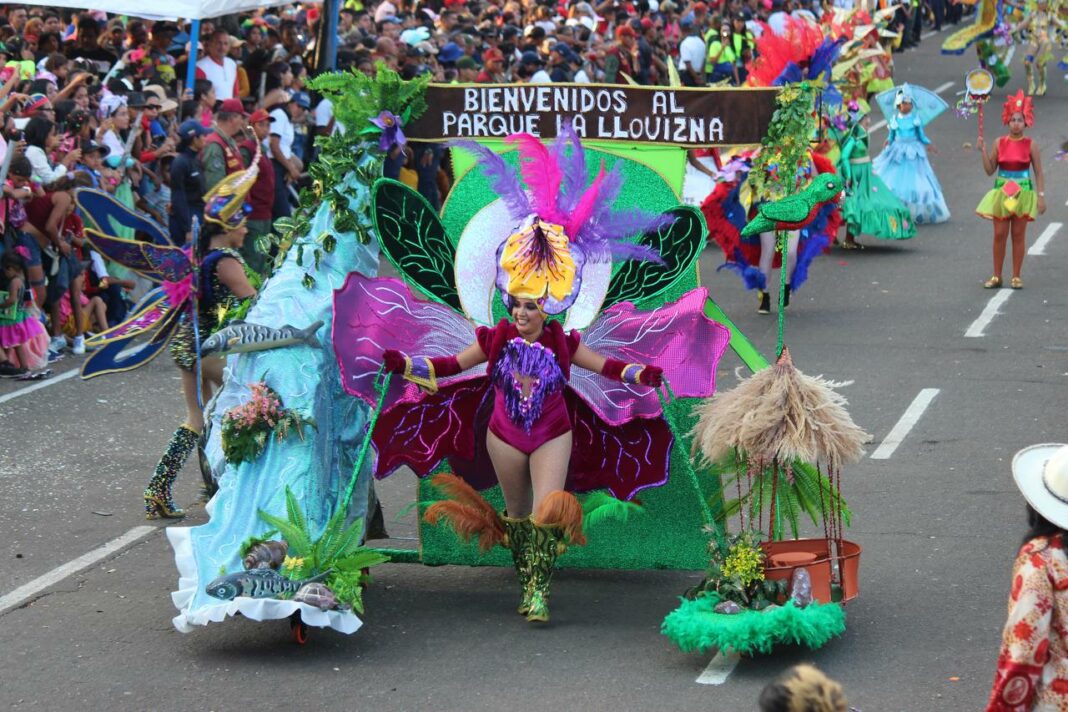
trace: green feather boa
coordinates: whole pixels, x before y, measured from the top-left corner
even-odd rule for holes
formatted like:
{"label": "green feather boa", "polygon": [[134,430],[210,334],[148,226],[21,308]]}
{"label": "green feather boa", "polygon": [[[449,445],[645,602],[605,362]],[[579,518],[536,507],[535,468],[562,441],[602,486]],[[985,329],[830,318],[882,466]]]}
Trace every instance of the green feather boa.
{"label": "green feather boa", "polygon": [[840,605],[814,602],[805,608],[798,608],[792,603],[766,611],[744,610],[736,614],[716,614],[713,609],[721,599],[715,592],[709,592],[693,600],[682,599],[682,604],[665,618],[660,631],[668,637],[684,652],[705,652],[713,648],[747,654],[755,652],[769,653],[776,644],[802,644],[812,649],[818,648],[845,631],[845,614]]}

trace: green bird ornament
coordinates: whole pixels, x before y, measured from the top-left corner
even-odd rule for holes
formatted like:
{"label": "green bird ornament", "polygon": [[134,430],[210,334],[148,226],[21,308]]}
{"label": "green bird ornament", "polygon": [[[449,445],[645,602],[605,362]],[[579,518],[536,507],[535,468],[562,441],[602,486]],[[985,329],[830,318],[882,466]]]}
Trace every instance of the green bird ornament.
{"label": "green bird ornament", "polygon": [[741,234],[745,236],[776,230],[780,231],[801,229],[813,221],[823,204],[834,200],[843,189],[843,177],[834,173],[822,173],[816,175],[813,181],[802,191],[778,200],[766,202],[759,206],[757,214],[746,225]]}

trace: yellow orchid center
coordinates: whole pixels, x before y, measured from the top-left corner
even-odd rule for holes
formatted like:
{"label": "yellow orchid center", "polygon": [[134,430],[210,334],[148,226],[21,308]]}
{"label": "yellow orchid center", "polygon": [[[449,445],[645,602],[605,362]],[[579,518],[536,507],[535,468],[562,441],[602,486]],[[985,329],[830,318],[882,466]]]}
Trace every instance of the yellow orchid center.
{"label": "yellow orchid center", "polygon": [[572,293],[577,270],[570,248],[570,242],[562,226],[539,220],[528,227],[513,234],[506,241],[500,257],[500,266],[508,276],[507,293],[518,298],[540,299],[550,297],[557,301],[563,301]]}

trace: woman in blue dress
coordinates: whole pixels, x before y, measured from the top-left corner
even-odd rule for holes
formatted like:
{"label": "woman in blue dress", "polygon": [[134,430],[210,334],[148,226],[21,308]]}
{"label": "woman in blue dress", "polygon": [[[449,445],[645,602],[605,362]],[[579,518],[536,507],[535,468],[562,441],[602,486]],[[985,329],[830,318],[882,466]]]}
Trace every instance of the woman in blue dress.
{"label": "woman in blue dress", "polygon": [[908,206],[914,222],[918,224],[934,224],[944,222],[950,218],[950,212],[945,201],[940,184],[929,162],[927,153],[929,145],[932,152],[938,152],[924,132],[924,126],[930,119],[925,119],[925,112],[914,111],[916,103],[912,87],[905,83],[896,90],[893,103],[894,111],[889,113],[888,124],[889,134],[886,145],[873,164],[874,171],[897,197]]}

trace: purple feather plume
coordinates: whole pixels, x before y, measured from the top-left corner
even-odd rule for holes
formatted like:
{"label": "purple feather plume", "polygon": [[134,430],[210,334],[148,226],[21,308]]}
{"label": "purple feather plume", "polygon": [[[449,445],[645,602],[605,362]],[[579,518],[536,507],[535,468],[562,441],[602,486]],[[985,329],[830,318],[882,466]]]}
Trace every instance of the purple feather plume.
{"label": "purple feather plume", "polygon": [[[587,167],[585,151],[570,121],[564,122],[553,149],[554,156],[560,166],[563,173],[563,180],[561,193],[558,199],[558,206],[561,213],[567,214],[571,211],[580,199],[586,186],[587,177]],[[604,193],[604,184],[602,184],[602,196]],[[570,147],[570,153],[566,150]]]}
{"label": "purple feather plume", "polygon": [[505,162],[501,155],[476,142],[467,140],[449,141],[449,147],[465,149],[474,155],[484,174],[489,180],[492,188],[505,203],[513,220],[522,220],[528,217],[533,211],[526,193],[516,170]]}
{"label": "purple feather plume", "polygon": [[671,214],[653,214],[634,209],[610,213],[604,216],[600,220],[587,222],[581,234],[583,238],[581,243],[592,259],[604,259],[609,255],[621,259],[641,259],[663,264],[663,260],[655,249],[629,242],[630,239],[648,232],[663,229],[674,222],[675,216]]}

